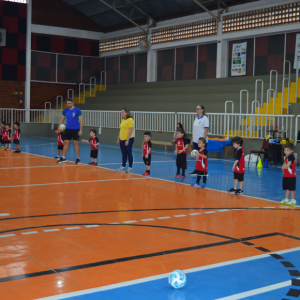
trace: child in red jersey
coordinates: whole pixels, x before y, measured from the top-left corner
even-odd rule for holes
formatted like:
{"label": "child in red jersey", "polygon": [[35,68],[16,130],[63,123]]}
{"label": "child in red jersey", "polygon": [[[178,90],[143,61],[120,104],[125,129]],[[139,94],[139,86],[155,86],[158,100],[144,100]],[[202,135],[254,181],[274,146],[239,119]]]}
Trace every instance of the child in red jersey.
{"label": "child in red jersey", "polygon": [[60,155],[62,155],[64,143],[63,130],[61,130],[57,125],[53,130],[57,135],[57,142],[58,146],[57,151],[57,155],[54,159],[60,160],[58,159],[60,159]]}
{"label": "child in red jersey", "polygon": [[[284,146],[284,152],[286,156],[285,162],[282,167],[283,175],[283,188],[286,192],[286,198],[281,201],[281,204],[286,204],[290,205],[295,206],[297,203],[295,199],[296,179],[296,162],[295,158],[293,154],[293,145],[291,144],[287,144],[285,145]],[[289,194],[291,194],[291,200],[289,200]]]}
{"label": "child in red jersey", "polygon": [[[242,138],[238,137],[234,137],[232,140],[233,148],[237,149],[235,155],[235,161],[232,169],[234,173],[234,188],[231,188],[228,192],[232,194],[241,195],[243,194],[244,172],[245,174],[245,164],[244,151],[242,147],[243,142]],[[237,190],[238,182],[240,183],[240,188],[238,189]]]}
{"label": "child in red jersey", "polygon": [[1,134],[0,138],[1,146],[2,150],[4,147],[4,134],[5,128],[5,124],[2,120],[1,125]]}
{"label": "child in red jersey", "polygon": [[150,176],[151,158],[151,152],[152,144],[150,140],[151,138],[151,133],[148,131],[144,133],[143,153],[142,155],[144,163],[145,163],[146,167],[146,172],[145,172],[141,175],[146,176]]}
{"label": "child in red jersey", "polygon": [[206,185],[207,171],[208,163],[208,153],[205,147],[206,145],[206,139],[204,138],[199,138],[198,143],[199,150],[198,153],[195,157],[197,158],[196,163],[195,169],[191,174],[190,172],[190,176],[197,176],[197,178],[196,183],[190,184],[195,187],[199,187],[201,176],[203,176],[203,184],[200,186],[205,189]]}
{"label": "child in red jersey", "polygon": [[11,144],[11,133],[10,126],[7,122],[5,125],[5,130],[3,135],[4,141],[4,148],[1,150],[6,151],[10,151],[11,149],[10,150]]}
{"label": "child in red jersey", "polygon": [[96,129],[92,129],[91,131],[90,129],[90,134],[91,138],[88,140],[82,139],[82,142],[90,143],[91,147],[91,153],[90,155],[92,162],[88,163],[91,165],[97,165],[98,149],[99,141],[97,137],[96,136],[97,132]]}
{"label": "child in red jersey", "polygon": [[[187,168],[187,162],[186,164],[187,154],[188,142],[184,137],[184,132],[182,128],[178,128],[176,134],[177,137],[176,142],[175,154],[177,154],[176,162],[177,168],[177,173],[175,177],[175,179],[179,179],[181,176],[181,180],[185,180],[185,171]],[[180,174],[180,169],[182,169],[182,174]]]}
{"label": "child in red jersey", "polygon": [[14,125],[15,130],[14,131],[14,143],[16,146],[16,151],[15,149],[14,153],[18,153],[22,152],[20,150],[19,144],[21,135],[20,124],[19,122],[15,122]]}

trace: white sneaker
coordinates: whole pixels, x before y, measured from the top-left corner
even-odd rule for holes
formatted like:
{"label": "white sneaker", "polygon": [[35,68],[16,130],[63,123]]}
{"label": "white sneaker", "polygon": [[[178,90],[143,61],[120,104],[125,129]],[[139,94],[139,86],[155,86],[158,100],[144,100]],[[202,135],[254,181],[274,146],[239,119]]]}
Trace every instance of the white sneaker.
{"label": "white sneaker", "polygon": [[132,173],[133,172],[133,168],[129,167],[128,166],[127,173]]}
{"label": "white sneaker", "polygon": [[290,199],[286,198],[284,199],[279,203],[284,204],[289,204],[289,200]]}
{"label": "white sneaker", "polygon": [[126,167],[121,166],[121,167],[117,169],[117,171],[122,172],[126,172]]}
{"label": "white sneaker", "polygon": [[295,206],[297,203],[295,199],[291,199],[288,204],[288,205]]}

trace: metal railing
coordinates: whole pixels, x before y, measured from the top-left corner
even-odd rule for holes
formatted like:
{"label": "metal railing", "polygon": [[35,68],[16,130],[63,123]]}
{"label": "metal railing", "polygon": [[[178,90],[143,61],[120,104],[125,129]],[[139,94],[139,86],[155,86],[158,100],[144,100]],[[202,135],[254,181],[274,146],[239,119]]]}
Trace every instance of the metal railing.
{"label": "metal railing", "polygon": [[60,95],[56,97],[56,108],[58,111],[58,106],[59,100],[60,98],[60,102],[61,108],[60,108],[62,111],[63,107],[63,96],[60,96]]}
{"label": "metal railing", "polygon": [[297,64],[296,73],[296,90],[295,99],[295,103],[297,103],[298,93],[298,87],[299,77],[298,79],[299,73],[299,63]]}
{"label": "metal railing", "polygon": [[[73,102],[74,100],[74,89],[68,89],[67,92],[67,98],[72,98]],[[71,97],[70,95],[71,92]]]}
{"label": "metal railing", "polygon": [[268,110],[271,97],[271,93],[273,93],[273,115],[275,112],[275,93],[274,89],[268,89],[267,94],[267,103],[266,110],[266,114],[268,114]]}
{"label": "metal railing", "polygon": [[[93,97],[91,96],[95,97],[96,93],[96,77],[91,77],[90,80],[90,97]],[[95,86],[93,87],[94,91],[93,96],[92,93],[92,86]],[[101,91],[101,87],[100,85],[100,89]]]}
{"label": "metal railing", "polygon": [[269,89],[272,89],[272,83],[273,73],[275,73],[275,90],[274,88],[275,94],[275,99],[277,96],[277,91],[278,75],[278,71],[276,70],[271,70],[270,73],[270,80]]}
{"label": "metal railing", "polygon": [[287,60],[284,60],[283,65],[283,77],[285,80],[286,76],[285,78],[286,73],[285,71],[286,63],[288,63],[289,70],[288,75],[288,79],[290,83],[291,79],[291,62]]}
{"label": "metal railing", "polygon": [[105,92],[106,90],[106,72],[105,71],[101,71],[100,78],[100,91],[102,91],[102,81],[103,83],[102,78],[102,74],[104,74],[104,78]]}
{"label": "metal railing", "polygon": [[[260,103],[260,107],[263,107],[263,95],[264,87],[264,83],[262,79],[257,79],[255,83],[255,100],[259,101],[258,100],[258,94],[257,96],[258,90],[258,83],[261,82],[261,92]],[[259,115],[259,111],[258,109],[258,113]]]}
{"label": "metal railing", "polygon": [[246,93],[246,113],[248,114],[249,98],[249,91],[247,90],[241,90],[240,93],[240,115],[242,112],[242,103],[243,93]]}
{"label": "metal railing", "polygon": [[[289,114],[289,104],[290,88],[290,79],[288,78],[284,78],[282,82],[282,97],[281,110],[281,114],[283,114],[283,105],[284,101],[285,85],[285,81],[287,81],[288,85],[288,89],[287,106],[287,114]],[[274,105],[275,107],[275,102]]]}

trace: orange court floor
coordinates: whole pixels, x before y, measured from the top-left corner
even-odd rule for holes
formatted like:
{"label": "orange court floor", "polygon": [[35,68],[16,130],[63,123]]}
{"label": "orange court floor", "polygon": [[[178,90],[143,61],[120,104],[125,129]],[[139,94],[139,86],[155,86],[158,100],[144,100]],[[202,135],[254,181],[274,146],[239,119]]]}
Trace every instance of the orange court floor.
{"label": "orange court floor", "polygon": [[54,159],[25,153],[16,154],[5,152],[0,152],[0,163],[0,299],[18,300],[37,299],[50,296],[110,285],[167,273],[175,269],[186,270],[293,248],[300,247],[300,227],[299,208],[283,207],[278,203],[246,196],[237,196],[209,189],[196,189],[187,185],[154,178],[147,178],[133,174],[122,173],[99,167],[69,163],[59,166]]}

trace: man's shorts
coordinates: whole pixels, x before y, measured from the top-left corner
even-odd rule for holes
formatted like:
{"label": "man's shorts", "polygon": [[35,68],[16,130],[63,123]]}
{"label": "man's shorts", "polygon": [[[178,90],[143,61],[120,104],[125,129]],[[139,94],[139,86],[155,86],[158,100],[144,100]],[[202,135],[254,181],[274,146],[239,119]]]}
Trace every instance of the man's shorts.
{"label": "man's shorts", "polygon": [[283,177],[283,183],[282,181],[283,190],[295,191],[296,189],[296,177]]}
{"label": "man's shorts", "polygon": [[64,134],[64,140],[79,140],[79,137],[78,132],[81,130],[77,129],[65,129]]}
{"label": "man's shorts", "polygon": [[63,147],[65,146],[61,145],[58,145],[58,150],[63,150]]}
{"label": "man's shorts", "polygon": [[244,173],[240,173],[234,172],[234,179],[236,179],[240,182],[244,181]]}
{"label": "man's shorts", "polygon": [[151,164],[151,154],[149,154],[147,159],[144,155],[143,158],[143,160],[145,164],[146,165],[150,166]]}
{"label": "man's shorts", "polygon": [[14,144],[20,145],[19,144],[19,140],[18,139],[14,139]]}
{"label": "man's shorts", "polygon": [[96,159],[97,159],[98,155],[98,150],[91,150],[90,157]]}

